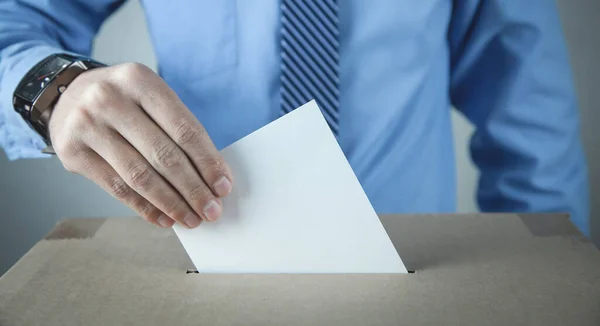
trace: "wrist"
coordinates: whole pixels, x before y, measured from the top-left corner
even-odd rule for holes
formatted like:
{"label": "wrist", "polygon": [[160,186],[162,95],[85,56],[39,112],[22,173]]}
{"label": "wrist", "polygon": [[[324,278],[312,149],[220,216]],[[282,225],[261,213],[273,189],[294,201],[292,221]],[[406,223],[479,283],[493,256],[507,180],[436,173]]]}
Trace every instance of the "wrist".
{"label": "wrist", "polygon": [[47,57],[36,65],[26,74],[18,85],[13,95],[13,103],[15,111],[19,113],[24,120],[40,135],[49,146],[51,145],[48,129],[50,118],[52,114],[54,106],[60,96],[74,79],[82,73],[91,69],[104,66],[103,64],[84,57],[79,57],[67,54],[54,54]]}

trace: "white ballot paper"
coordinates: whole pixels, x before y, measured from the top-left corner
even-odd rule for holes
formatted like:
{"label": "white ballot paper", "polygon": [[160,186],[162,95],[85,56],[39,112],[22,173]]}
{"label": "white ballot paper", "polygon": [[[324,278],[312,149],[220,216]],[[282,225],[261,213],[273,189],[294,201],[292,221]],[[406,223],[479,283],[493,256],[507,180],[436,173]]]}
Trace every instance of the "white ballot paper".
{"label": "white ballot paper", "polygon": [[223,200],[223,215],[215,222],[204,222],[192,231],[176,224],[174,229],[199,273],[407,273],[406,269],[325,120],[316,103],[311,101],[224,149],[222,153],[232,170],[234,177],[233,192]]}

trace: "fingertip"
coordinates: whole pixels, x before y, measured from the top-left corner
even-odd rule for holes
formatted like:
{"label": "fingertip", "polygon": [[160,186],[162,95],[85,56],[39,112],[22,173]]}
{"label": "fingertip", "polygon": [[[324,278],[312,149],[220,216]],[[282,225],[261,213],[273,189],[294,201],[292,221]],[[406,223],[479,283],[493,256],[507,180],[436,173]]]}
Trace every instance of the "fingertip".
{"label": "fingertip", "polygon": [[231,193],[232,189],[232,183],[229,178],[225,176],[222,176],[213,184],[213,188],[217,196],[222,197],[228,196]]}
{"label": "fingertip", "polygon": [[221,214],[222,210],[220,202],[216,199],[211,199],[205,206],[203,210],[203,214],[206,218],[208,221],[212,222],[217,220]]}
{"label": "fingertip", "polygon": [[201,218],[194,214],[189,214],[189,215],[185,217],[182,224],[186,227],[190,229],[193,229],[199,226],[200,225],[202,221]]}
{"label": "fingertip", "polygon": [[169,228],[173,226],[175,222],[174,220],[163,214],[161,214],[157,220],[158,225],[164,228]]}

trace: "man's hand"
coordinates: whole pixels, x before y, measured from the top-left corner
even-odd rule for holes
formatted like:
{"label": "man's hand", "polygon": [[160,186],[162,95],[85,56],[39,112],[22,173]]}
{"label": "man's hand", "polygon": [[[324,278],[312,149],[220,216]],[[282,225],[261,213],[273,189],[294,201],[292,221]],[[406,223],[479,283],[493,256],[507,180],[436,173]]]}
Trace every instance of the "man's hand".
{"label": "man's hand", "polygon": [[68,171],[82,175],[90,179],[152,223],[169,228],[176,222],[191,228],[197,227],[202,220],[213,221],[221,214],[222,206],[219,197],[227,196],[232,191],[232,174],[201,124],[162,79],[144,65],[129,63],[110,67],[94,69],[82,74],[72,82],[55,106],[49,126],[51,140],[56,154]]}

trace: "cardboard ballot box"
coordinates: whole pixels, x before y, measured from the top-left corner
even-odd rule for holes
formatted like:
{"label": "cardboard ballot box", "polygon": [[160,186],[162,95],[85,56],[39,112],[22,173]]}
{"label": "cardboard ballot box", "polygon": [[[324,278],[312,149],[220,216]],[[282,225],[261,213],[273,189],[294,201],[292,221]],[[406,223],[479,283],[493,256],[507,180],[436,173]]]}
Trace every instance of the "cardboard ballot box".
{"label": "cardboard ballot box", "polygon": [[411,274],[331,274],[327,275],[293,274],[205,274],[187,273],[193,267],[172,230],[159,229],[138,219],[73,219],[62,222],[0,279],[0,326],[25,325],[63,326],[68,325],[421,325],[600,325],[600,251],[570,224],[566,215],[471,214],[467,215],[393,215],[380,217],[385,227]]}

